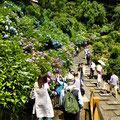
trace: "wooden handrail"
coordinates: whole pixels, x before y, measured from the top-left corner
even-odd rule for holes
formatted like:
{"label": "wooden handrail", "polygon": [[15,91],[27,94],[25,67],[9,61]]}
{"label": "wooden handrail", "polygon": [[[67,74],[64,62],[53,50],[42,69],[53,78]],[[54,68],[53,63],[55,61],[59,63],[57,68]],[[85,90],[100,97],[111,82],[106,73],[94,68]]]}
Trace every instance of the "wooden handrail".
{"label": "wooden handrail", "polygon": [[89,91],[91,91],[90,100],[90,108],[91,116],[91,120],[104,120],[99,107],[99,97],[95,97],[94,94],[94,88],[90,88],[92,89]]}

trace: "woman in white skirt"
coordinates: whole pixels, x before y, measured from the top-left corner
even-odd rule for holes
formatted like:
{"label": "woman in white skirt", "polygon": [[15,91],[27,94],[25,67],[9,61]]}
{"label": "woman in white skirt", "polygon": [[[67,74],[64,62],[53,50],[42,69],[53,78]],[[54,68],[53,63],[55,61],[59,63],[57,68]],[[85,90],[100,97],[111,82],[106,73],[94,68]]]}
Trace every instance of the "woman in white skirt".
{"label": "woman in white skirt", "polygon": [[37,114],[36,115],[38,119],[39,120],[43,120],[44,117],[46,117],[49,119],[47,120],[52,120],[52,119],[54,116],[53,108],[52,103],[50,97],[48,93],[49,86],[47,82],[47,76],[46,74],[42,74],[38,77],[38,81],[36,83],[35,81],[34,87],[32,91],[32,99],[34,96],[35,100],[35,103],[33,107],[33,114]]}

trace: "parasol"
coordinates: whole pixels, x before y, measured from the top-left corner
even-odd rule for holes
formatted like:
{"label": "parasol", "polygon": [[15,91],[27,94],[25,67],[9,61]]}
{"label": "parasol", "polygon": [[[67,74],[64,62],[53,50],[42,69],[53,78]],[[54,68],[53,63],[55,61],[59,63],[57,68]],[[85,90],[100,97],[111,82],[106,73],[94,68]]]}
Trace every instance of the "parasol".
{"label": "parasol", "polygon": [[98,61],[100,64],[105,66],[105,64],[102,60],[98,60]]}

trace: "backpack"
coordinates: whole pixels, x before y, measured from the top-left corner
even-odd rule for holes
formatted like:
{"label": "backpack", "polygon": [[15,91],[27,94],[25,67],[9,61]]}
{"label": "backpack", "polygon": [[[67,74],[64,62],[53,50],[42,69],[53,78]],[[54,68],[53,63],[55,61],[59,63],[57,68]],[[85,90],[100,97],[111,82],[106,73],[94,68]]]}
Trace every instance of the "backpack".
{"label": "backpack", "polygon": [[65,97],[64,95],[62,104],[64,108],[64,109],[67,113],[76,114],[78,111],[79,113],[79,106],[77,101],[73,94],[71,93],[74,88],[73,88],[70,90],[65,89]]}

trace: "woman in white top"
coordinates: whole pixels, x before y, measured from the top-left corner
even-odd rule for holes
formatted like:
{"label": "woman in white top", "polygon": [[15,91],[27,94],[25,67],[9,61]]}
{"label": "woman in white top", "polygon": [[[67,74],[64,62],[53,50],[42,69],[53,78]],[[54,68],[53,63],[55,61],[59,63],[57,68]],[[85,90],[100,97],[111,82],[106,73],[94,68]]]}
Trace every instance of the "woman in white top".
{"label": "woman in white top", "polygon": [[101,79],[101,75],[99,71],[98,70],[98,75],[97,79],[98,83],[97,86],[100,87]]}
{"label": "woman in white top", "polygon": [[34,96],[35,100],[35,103],[33,107],[33,114],[37,114],[36,115],[38,119],[39,120],[43,120],[44,117],[46,117],[49,119],[47,120],[52,120],[52,119],[54,116],[53,108],[51,100],[49,94],[48,95],[49,86],[47,82],[47,76],[46,74],[42,74],[38,77],[38,81],[36,82],[35,82],[33,91],[32,92],[32,99]]}

